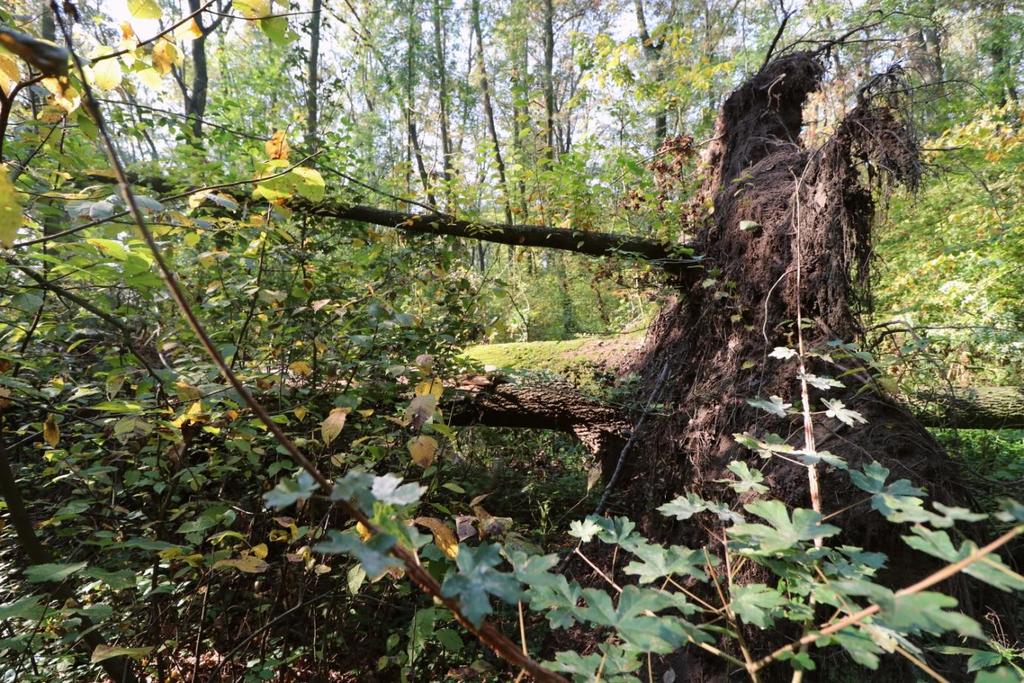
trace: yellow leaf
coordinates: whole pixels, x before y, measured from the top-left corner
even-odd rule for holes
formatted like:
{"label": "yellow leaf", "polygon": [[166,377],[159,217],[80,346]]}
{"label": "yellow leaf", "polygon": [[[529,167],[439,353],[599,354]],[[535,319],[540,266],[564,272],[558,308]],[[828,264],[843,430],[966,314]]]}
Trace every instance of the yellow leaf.
{"label": "yellow leaf", "polygon": [[261,560],[266,558],[268,554],[268,546],[264,543],[260,543],[252,548],[251,551],[254,556]]}
{"label": "yellow leaf", "polygon": [[321,423],[321,432],[325,445],[329,445],[338,435],[344,427],[350,408],[334,408],[325,420]]}
{"label": "yellow leaf", "polygon": [[0,90],[5,96],[9,95],[13,87],[20,79],[20,73],[18,64],[11,56],[4,54],[0,54]]}
{"label": "yellow leaf", "polygon": [[285,131],[278,130],[274,133],[270,140],[265,143],[265,150],[270,160],[287,160],[290,152],[290,146],[287,141]]}
{"label": "yellow leaf", "polygon": [[430,395],[439,400],[441,398],[443,391],[443,386],[440,379],[434,378],[419,383],[416,387],[414,392],[416,396],[421,396]]}
{"label": "yellow leaf", "polygon": [[[94,63],[92,69],[94,82],[97,87],[103,90],[112,90],[116,88],[121,84],[122,78],[122,70],[118,59],[109,57]],[[94,57],[104,57],[114,52],[111,48],[104,46],[98,49]]]}
{"label": "yellow leaf", "polygon": [[17,231],[23,222],[21,208],[18,202],[14,185],[10,181],[6,165],[0,164],[0,246],[9,248],[15,239]]}
{"label": "yellow leaf", "polygon": [[159,90],[162,85],[161,75],[160,71],[155,68],[145,68],[135,72],[135,74],[143,84],[155,90]]}
{"label": "yellow leaf", "polygon": [[193,17],[177,28],[175,32],[175,36],[180,39],[199,40],[203,35],[202,29]]}
{"label": "yellow leaf", "polygon": [[137,19],[159,19],[162,15],[162,9],[156,0],[128,0],[127,3],[130,14]]}
{"label": "yellow leaf", "polygon": [[294,409],[294,414],[300,421],[303,420],[308,411],[304,406],[299,406]]}
{"label": "yellow leaf", "polygon": [[305,361],[295,361],[288,366],[290,371],[297,375],[304,376],[310,375],[313,371],[311,365]]}
{"label": "yellow leaf", "polygon": [[153,48],[152,57],[153,66],[160,74],[165,75],[171,71],[173,66],[181,62],[181,56],[174,44],[166,40],[161,38]]}
{"label": "yellow leaf", "polygon": [[364,542],[370,539],[373,535],[371,531],[365,525],[357,521],[356,528],[361,540]]}
{"label": "yellow leaf", "polygon": [[267,16],[271,14],[271,6],[272,0],[233,0],[232,5],[234,9],[247,19],[253,19]]}
{"label": "yellow leaf", "polygon": [[430,529],[433,535],[435,545],[443,551],[448,557],[453,559],[457,557],[459,553],[459,546],[455,535],[451,529],[442,521],[438,519],[430,517],[418,517],[412,520],[415,523]]}
{"label": "yellow leaf", "polygon": [[76,89],[67,84],[66,79],[60,79],[52,77],[48,77],[41,80],[42,85],[48,89],[53,95],[54,103],[69,113],[73,112],[80,105],[81,97]]}
{"label": "yellow leaf", "polygon": [[43,426],[43,435],[45,442],[52,447],[56,447],[59,442],[60,436],[60,431],[53,414],[48,414]]}
{"label": "yellow leaf", "polygon": [[234,568],[245,573],[263,573],[269,568],[269,564],[260,558],[250,555],[246,555],[235,559],[229,559],[217,561],[213,566],[214,570],[226,567]]}
{"label": "yellow leaf", "polygon": [[416,464],[424,468],[428,467],[434,462],[435,456],[438,446],[436,440],[429,436],[423,435],[419,435],[408,442],[407,446],[413,460]]}

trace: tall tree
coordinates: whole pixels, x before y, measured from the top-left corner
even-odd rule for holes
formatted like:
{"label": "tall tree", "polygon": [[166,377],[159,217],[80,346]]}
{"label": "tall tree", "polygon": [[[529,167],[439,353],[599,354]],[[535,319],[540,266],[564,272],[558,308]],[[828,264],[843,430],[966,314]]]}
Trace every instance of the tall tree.
{"label": "tall tree", "polygon": [[513,224],[513,216],[511,208],[505,164],[502,154],[497,130],[491,89],[487,69],[484,42],[480,16],[480,0],[471,0],[471,27],[476,39],[477,62],[484,113],[491,144],[494,159],[497,169],[506,223]]}

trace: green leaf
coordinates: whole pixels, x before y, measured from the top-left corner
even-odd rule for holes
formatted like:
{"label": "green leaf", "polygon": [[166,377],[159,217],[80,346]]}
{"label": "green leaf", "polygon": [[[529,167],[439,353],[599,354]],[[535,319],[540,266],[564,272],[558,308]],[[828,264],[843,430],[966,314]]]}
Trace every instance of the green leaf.
{"label": "green leaf", "polygon": [[708,579],[702,569],[705,561],[704,552],[676,545],[666,548],[659,545],[642,543],[631,550],[641,561],[630,562],[624,569],[625,574],[638,576],[639,584],[647,584],[663,577],[675,575],[684,576],[692,576],[702,581]]}
{"label": "green leaf", "polygon": [[59,582],[84,569],[89,564],[86,562],[65,564],[63,563],[51,563],[34,565],[26,568],[25,573],[28,583]]}
{"label": "green leaf", "polygon": [[312,548],[316,552],[327,554],[339,554],[344,553],[355,557],[361,564],[368,576],[377,577],[389,568],[395,566],[400,566],[401,562],[389,554],[390,549],[395,545],[396,541],[395,537],[385,534],[376,534],[364,543],[354,531],[341,532],[335,529],[329,529],[327,539]]}
{"label": "green leaf", "polygon": [[788,409],[792,407],[792,404],[784,402],[781,397],[773,395],[767,400],[760,398],[746,399],[746,402],[753,407],[759,408],[773,415],[780,417],[786,417]]}
{"label": "green leaf", "polygon": [[46,611],[46,607],[40,603],[40,596],[30,595],[11,602],[0,604],[0,620],[15,619],[40,619]]}
{"label": "green leaf", "polygon": [[894,597],[890,604],[881,604],[882,610],[877,618],[894,631],[909,633],[913,635],[924,633],[940,635],[948,631],[953,631],[963,636],[983,638],[983,633],[977,622],[962,613],[949,610],[957,606],[957,600],[950,596],[935,592],[922,592]]}
{"label": "green leaf", "polygon": [[726,483],[736,492],[742,494],[752,491],[756,493],[763,493],[768,491],[768,487],[760,483],[764,481],[764,476],[760,470],[756,469],[751,470],[745,462],[739,461],[731,461],[727,467],[728,470],[736,475],[740,479],[736,481],[724,479],[714,480],[719,483]]}
{"label": "green leaf", "polygon": [[584,543],[589,543],[596,534],[603,529],[591,516],[583,520],[575,520],[570,523],[569,535],[578,538]]}
{"label": "green leaf", "polygon": [[489,596],[493,595],[507,603],[514,604],[522,595],[518,581],[510,574],[500,572],[495,569],[502,561],[498,546],[494,544],[483,544],[475,548],[468,546],[462,546],[456,560],[458,574],[448,574],[442,585],[442,593],[445,597],[458,598],[463,613],[473,624],[478,626],[486,615],[492,612]]}
{"label": "green leaf", "polygon": [[980,671],[975,679],[975,683],[1020,683],[1021,678],[1019,673],[1010,667],[1002,667],[994,671]]}
{"label": "green leaf", "polygon": [[815,511],[801,508],[794,509],[791,518],[783,503],[777,500],[753,502],[744,506],[747,511],[769,522],[771,527],[760,524],[746,523],[734,525],[730,531],[734,537],[752,542],[753,546],[745,550],[748,554],[759,555],[769,555],[790,550],[802,542],[838,534],[840,529],[834,526],[820,523],[821,515]]}
{"label": "green leaf", "polygon": [[662,515],[682,521],[688,520],[694,515],[707,509],[707,503],[697,495],[693,493],[687,493],[684,495],[678,496],[671,501],[660,506],[657,509]]}
{"label": "green leaf", "polygon": [[983,651],[979,650],[972,654],[967,663],[967,672],[971,673],[1000,664],[1004,658],[1000,653],[991,651]]}
{"label": "green leaf", "polygon": [[755,583],[746,585],[737,585],[732,588],[730,607],[743,621],[763,629],[769,628],[774,622],[773,615],[786,601],[782,594],[764,584]]}
{"label": "green leaf", "polygon": [[271,42],[280,47],[285,47],[298,38],[298,35],[290,29],[287,18],[282,16],[275,17],[263,18],[259,20],[259,25],[264,34],[269,38]]}
{"label": "green leaf", "polygon": [[296,479],[283,479],[270,491],[263,495],[267,507],[274,509],[281,509],[289,506],[300,500],[308,499],[319,486],[310,474],[303,470]]}
{"label": "green leaf", "polygon": [[827,407],[826,414],[827,417],[838,419],[845,424],[852,427],[858,422],[863,424],[868,421],[857,411],[846,408],[844,403],[840,400],[836,399],[832,400],[828,399],[823,399],[823,404]]}
{"label": "green leaf", "polygon": [[713,638],[694,625],[679,617],[661,617],[648,615],[666,608],[679,606],[679,600],[662,591],[626,586],[619,596],[618,606],[613,606],[611,599],[605,592],[597,589],[586,589],[582,592],[588,606],[577,609],[577,618],[599,625],[614,628],[623,639],[642,652],[669,653],[681,646],[689,637],[699,642],[710,642]]}

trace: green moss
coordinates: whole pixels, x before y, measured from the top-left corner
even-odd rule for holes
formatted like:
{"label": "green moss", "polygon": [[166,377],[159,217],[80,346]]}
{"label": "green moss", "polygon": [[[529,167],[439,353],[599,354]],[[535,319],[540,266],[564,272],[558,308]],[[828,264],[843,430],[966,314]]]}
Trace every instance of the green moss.
{"label": "green moss", "polygon": [[610,337],[587,337],[569,340],[479,345],[467,347],[462,354],[466,359],[487,369],[492,367],[502,372],[518,374],[524,373],[553,375],[566,379],[583,391],[595,395],[603,395],[619,379],[620,367],[626,356],[643,341],[642,332]]}

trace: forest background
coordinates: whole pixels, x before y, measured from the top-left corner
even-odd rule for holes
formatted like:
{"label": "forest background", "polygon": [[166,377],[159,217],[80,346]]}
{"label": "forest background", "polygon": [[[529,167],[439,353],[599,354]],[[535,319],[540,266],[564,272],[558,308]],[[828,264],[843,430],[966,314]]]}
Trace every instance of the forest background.
{"label": "forest background", "polygon": [[[904,402],[947,450],[980,514],[1020,515],[1007,503],[1024,472],[1024,113],[1020,105],[1024,8],[1010,0],[771,3],[747,0],[507,1],[138,0],[50,4],[17,0],[0,9],[0,415],[3,425],[0,465],[0,680],[378,680],[509,679],[542,663],[578,680],[699,680],[711,670],[671,657],[687,641],[725,652],[724,664],[756,677],[762,667],[746,650],[744,630],[786,674],[815,668],[806,651],[776,649],[808,632],[823,597],[795,586],[814,583],[824,524],[777,552],[748,537],[738,553],[774,569],[712,599],[723,624],[655,636],[622,618],[599,619],[596,590],[665,578],[657,597],[637,589],[637,613],[654,620],[673,575],[706,582],[717,561],[690,558],[663,571],[628,523],[658,541],[675,541],[642,517],[671,500],[614,486],[613,475],[645,427],[675,410],[657,375],[637,361],[688,277],[725,309],[741,289],[701,248],[719,204],[707,189],[709,151],[723,135],[716,123],[730,94],[789,55],[812,50],[827,73],[802,102],[801,146],[823,148],[880,72],[899,76],[899,112],[921,154],[920,186],[908,191],[865,160],[862,171],[878,192],[870,273],[850,299],[861,323],[856,337],[830,340],[869,370],[873,385]],[[879,621],[870,643],[836,638],[823,666],[878,665],[879,655],[914,664],[899,675],[1019,681],[1018,607],[968,611],[984,631],[951,620],[928,626]],[[738,496],[765,493],[759,469],[735,460],[717,469]],[[771,416],[811,420],[807,401],[755,395],[747,403]],[[755,365],[805,355],[789,319]],[[420,594],[415,569],[395,567],[392,546],[418,549],[436,597]],[[198,338],[167,288],[166,264],[207,338]],[[482,628],[486,615],[526,652],[521,662]],[[1021,588],[1010,543],[1002,570],[1004,588]],[[272,428],[224,376],[233,375],[266,409]],[[850,427],[862,415],[838,402],[826,416]],[[942,561],[958,562],[978,547],[958,544]],[[1020,530],[1000,518],[985,540]],[[873,580],[873,557],[847,558]],[[563,595],[520,594],[532,582]],[[842,594],[883,604],[862,586]],[[346,482],[336,497],[317,475]],[[756,221],[741,221],[745,233],[771,232]],[[762,644],[749,631],[768,631],[788,621]],[[700,498],[689,515],[715,512]],[[633,573],[618,552],[642,559]],[[762,455],[780,450],[750,437]]]}

